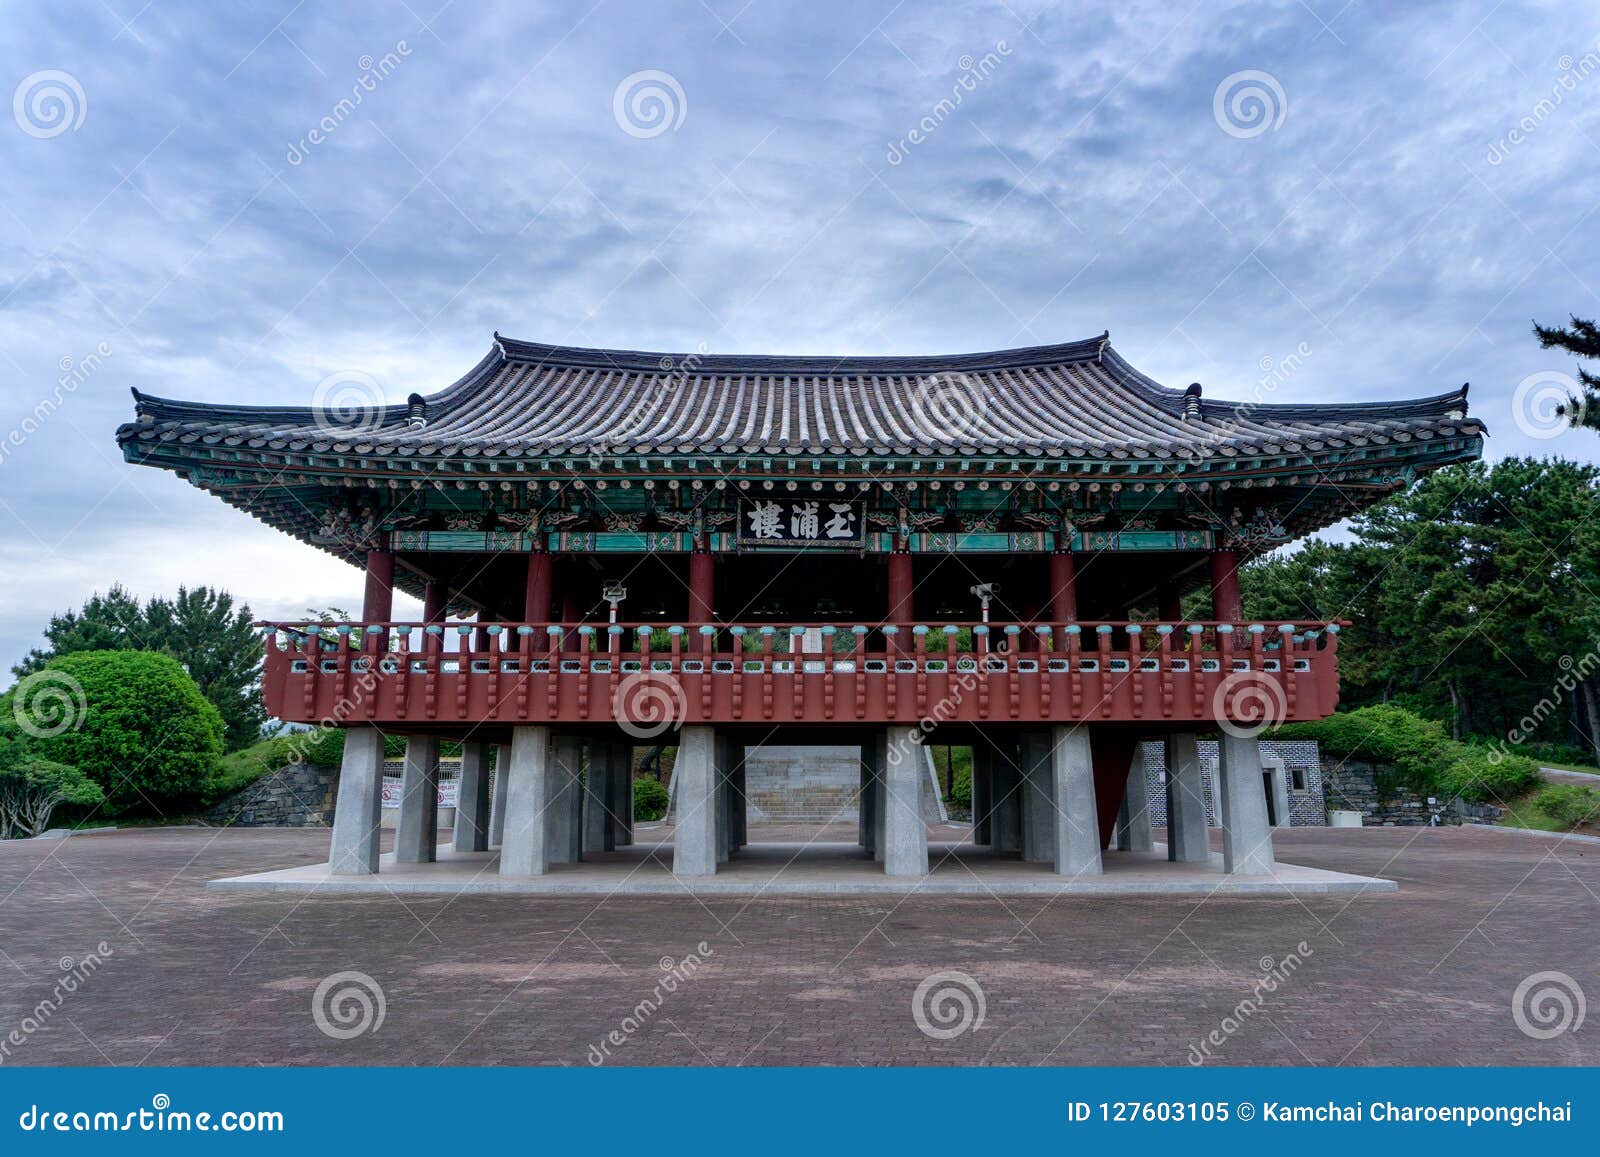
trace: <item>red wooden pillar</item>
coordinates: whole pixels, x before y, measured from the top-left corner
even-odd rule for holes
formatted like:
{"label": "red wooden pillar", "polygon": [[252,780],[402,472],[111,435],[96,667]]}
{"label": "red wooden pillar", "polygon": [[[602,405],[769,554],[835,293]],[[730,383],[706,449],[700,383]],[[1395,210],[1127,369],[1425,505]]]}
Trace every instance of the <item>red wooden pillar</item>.
{"label": "red wooden pillar", "polygon": [[900,628],[899,632],[891,638],[891,649],[897,650],[908,649],[910,645],[909,632],[913,617],[913,597],[914,583],[912,558],[908,550],[897,548],[887,558],[887,603],[886,622],[894,624]]}
{"label": "red wooden pillar", "polygon": [[444,584],[435,580],[425,582],[423,618],[426,623],[443,622],[446,617],[446,610],[449,596]]}
{"label": "red wooden pillar", "polygon": [[1163,622],[1176,623],[1182,620],[1182,600],[1181,591],[1175,583],[1163,583],[1158,590],[1158,600],[1159,604],[1158,615]]}
{"label": "red wooden pillar", "polygon": [[1238,575],[1236,553],[1232,550],[1216,550],[1210,554],[1210,565],[1212,585],[1213,619],[1224,622],[1238,622],[1242,617],[1242,606]]}
{"label": "red wooden pillar", "polygon": [[[538,544],[528,556],[523,622],[534,624],[546,624],[550,620],[553,579],[552,557]],[[526,649],[532,650],[543,643],[542,637],[536,634],[527,637]],[[523,650],[522,636],[518,635],[517,647]]]}
{"label": "red wooden pillar", "polygon": [[366,557],[366,573],[362,617],[365,622],[389,622],[392,618],[395,557],[392,551],[370,550]]}
{"label": "red wooden pillar", "polygon": [[696,645],[701,651],[709,650],[712,644],[712,636],[700,634],[695,627],[713,623],[715,562],[703,535],[696,539],[689,561],[689,586],[688,617],[689,629],[697,641]]}
{"label": "red wooden pillar", "polygon": [[1070,550],[1056,550],[1049,557],[1050,620],[1054,622],[1070,622],[1077,619],[1078,613],[1075,585],[1075,559]]}
{"label": "red wooden pillar", "polygon": [[551,617],[553,581],[552,557],[544,550],[536,549],[529,555],[525,590],[524,621],[531,624],[547,624]]}

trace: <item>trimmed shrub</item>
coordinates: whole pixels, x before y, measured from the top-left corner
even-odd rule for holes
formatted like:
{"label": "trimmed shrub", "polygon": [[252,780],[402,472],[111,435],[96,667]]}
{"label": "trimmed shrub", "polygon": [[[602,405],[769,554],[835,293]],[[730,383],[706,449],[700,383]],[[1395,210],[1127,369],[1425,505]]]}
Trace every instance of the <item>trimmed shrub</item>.
{"label": "trimmed shrub", "polygon": [[[172,657],[151,652],[99,651],[73,654],[54,660],[33,678],[42,681],[32,686],[24,679],[14,690],[24,701],[12,704],[21,721],[40,708],[40,718],[33,723],[43,733],[29,745],[44,759],[78,768],[105,791],[107,812],[198,801],[215,776],[223,745],[223,724],[216,707],[206,700],[193,680]],[[47,684],[69,690],[71,725],[53,735],[41,696],[28,693]]]}
{"label": "trimmed shrub", "polygon": [[634,804],[634,817],[636,821],[653,821],[661,819],[666,813],[669,802],[669,794],[667,788],[653,778],[636,778],[633,782]]}
{"label": "trimmed shrub", "polygon": [[1432,781],[1460,747],[1445,732],[1443,726],[1392,704],[1379,704],[1339,713],[1319,721],[1287,725],[1278,730],[1275,737],[1287,739],[1316,739],[1323,754],[1393,766],[1399,779],[1420,790],[1432,787]]}
{"label": "trimmed shrub", "polygon": [[1470,801],[1505,803],[1525,793],[1541,781],[1535,760],[1483,747],[1461,745],[1428,786],[1428,790],[1445,797],[1457,796]]}
{"label": "trimmed shrub", "polygon": [[1537,809],[1547,816],[1566,827],[1574,827],[1584,823],[1593,823],[1600,818],[1600,791],[1575,784],[1553,784],[1543,788],[1534,795],[1532,802]]}
{"label": "trimmed shrub", "polygon": [[1462,744],[1450,738],[1440,723],[1423,718],[1395,704],[1379,704],[1339,713],[1320,721],[1287,725],[1277,730],[1275,738],[1317,740],[1323,754],[1393,767],[1393,780],[1422,794],[1445,798],[1460,797],[1467,800],[1504,802],[1521,795],[1540,781],[1536,762],[1527,757],[1492,748]]}

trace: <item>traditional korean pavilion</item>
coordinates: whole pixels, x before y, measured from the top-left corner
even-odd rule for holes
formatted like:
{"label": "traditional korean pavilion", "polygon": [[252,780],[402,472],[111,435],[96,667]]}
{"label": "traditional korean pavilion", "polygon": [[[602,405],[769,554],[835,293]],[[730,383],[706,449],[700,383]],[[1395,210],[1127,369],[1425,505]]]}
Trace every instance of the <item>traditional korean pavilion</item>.
{"label": "traditional korean pavilion", "polygon": [[[439,393],[366,409],[198,404],[135,394],[135,418],[116,435],[128,461],[166,469],[290,535],[365,569],[366,593],[359,621],[266,623],[266,705],[281,720],[348,727],[331,852],[334,874],[376,873],[382,734],[409,737],[396,860],[423,864],[437,857],[433,787],[441,738],[464,741],[456,852],[498,850],[501,876],[537,876],[632,841],[631,747],[675,743],[673,872],[706,877],[746,843],[741,752],[755,744],[850,744],[862,749],[859,845],[893,877],[928,872],[917,742],[973,745],[975,841],[1067,877],[1097,873],[1120,813],[1125,848],[1148,848],[1141,774],[1128,774],[1138,740],[1167,740],[1168,859],[1203,864],[1208,856],[1196,736],[1221,731],[1220,794],[1228,873],[1270,874],[1274,861],[1255,733],[1266,723],[1324,717],[1338,703],[1337,622],[1248,622],[1241,613],[1237,572],[1243,561],[1361,510],[1437,467],[1478,457],[1484,428],[1467,414],[1466,388],[1414,401],[1296,405],[1212,399],[1197,384],[1169,389],[1138,372],[1101,337],[1060,345],[939,358],[706,356],[553,347],[496,336],[487,356]],[[421,622],[393,621],[394,588],[423,600]]]}

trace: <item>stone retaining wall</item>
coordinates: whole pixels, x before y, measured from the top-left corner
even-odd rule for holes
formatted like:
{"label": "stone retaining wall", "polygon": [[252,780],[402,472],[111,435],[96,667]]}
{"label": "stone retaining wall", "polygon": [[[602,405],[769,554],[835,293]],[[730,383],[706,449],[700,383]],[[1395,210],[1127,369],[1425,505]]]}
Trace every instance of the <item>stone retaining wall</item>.
{"label": "stone retaining wall", "polygon": [[336,770],[311,764],[292,764],[266,775],[220,802],[201,816],[205,822],[220,826],[293,827],[323,827],[331,825],[334,810]]}
{"label": "stone retaining wall", "polygon": [[1328,757],[1323,764],[1322,773],[1328,810],[1350,810],[1362,813],[1364,826],[1428,826],[1434,811],[1439,812],[1444,823],[1462,820],[1495,824],[1505,812],[1494,805],[1472,803],[1457,799],[1429,804],[1426,798],[1410,788],[1383,782],[1392,778],[1393,768],[1387,765]]}

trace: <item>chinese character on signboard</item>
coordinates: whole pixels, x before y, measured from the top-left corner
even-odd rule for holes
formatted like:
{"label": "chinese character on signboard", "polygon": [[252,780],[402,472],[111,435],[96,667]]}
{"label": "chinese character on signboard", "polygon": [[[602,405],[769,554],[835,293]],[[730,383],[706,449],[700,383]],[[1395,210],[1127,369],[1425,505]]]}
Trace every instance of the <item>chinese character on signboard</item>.
{"label": "chinese character on signboard", "polygon": [[747,499],[741,502],[737,538],[740,547],[792,547],[825,546],[861,549],[865,547],[865,523],[862,504],[858,502],[784,498],[780,499]]}

